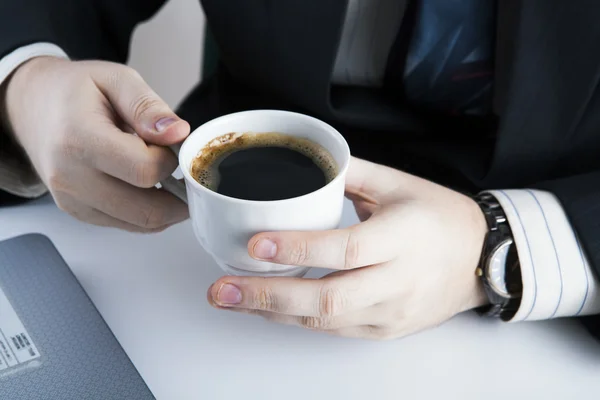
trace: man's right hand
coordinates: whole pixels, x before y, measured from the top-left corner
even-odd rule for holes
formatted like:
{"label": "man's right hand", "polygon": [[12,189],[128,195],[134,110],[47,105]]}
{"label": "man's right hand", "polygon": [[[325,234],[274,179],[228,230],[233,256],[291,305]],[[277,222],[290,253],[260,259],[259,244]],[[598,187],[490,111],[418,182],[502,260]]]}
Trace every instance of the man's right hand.
{"label": "man's right hand", "polygon": [[177,168],[177,158],[166,146],[180,142],[191,132],[189,124],[177,117],[167,105],[144,81],[136,71],[124,65],[98,61],[85,61],[75,62],[49,57],[41,57],[29,61],[17,69],[6,87],[5,104],[10,128],[28,155],[39,175],[61,209],[79,219],[93,224],[143,232],[159,231],[188,217],[188,210],[185,204],[169,193],[153,187],[161,180],[169,176]]}

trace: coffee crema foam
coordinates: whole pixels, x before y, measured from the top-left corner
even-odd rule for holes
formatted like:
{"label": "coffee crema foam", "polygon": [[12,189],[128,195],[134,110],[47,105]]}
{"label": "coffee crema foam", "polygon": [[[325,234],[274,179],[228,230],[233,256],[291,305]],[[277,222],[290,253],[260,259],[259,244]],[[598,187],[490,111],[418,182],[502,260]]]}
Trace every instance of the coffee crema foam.
{"label": "coffee crema foam", "polygon": [[310,158],[325,174],[327,184],[338,175],[338,166],[332,155],[320,145],[308,139],[276,132],[255,133],[251,132],[241,133],[233,132],[219,136],[212,140],[199,151],[192,163],[190,170],[192,177],[204,187],[216,192],[219,185],[219,165],[227,156],[240,150],[263,147],[281,147],[296,151]]}

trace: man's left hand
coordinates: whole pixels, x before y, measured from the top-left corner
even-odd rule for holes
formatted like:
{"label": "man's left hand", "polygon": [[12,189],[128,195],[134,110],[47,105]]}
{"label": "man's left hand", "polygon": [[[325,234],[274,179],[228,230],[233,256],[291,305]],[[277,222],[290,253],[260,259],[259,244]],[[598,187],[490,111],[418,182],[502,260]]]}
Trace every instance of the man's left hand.
{"label": "man's left hand", "polygon": [[259,315],[273,321],[343,336],[376,339],[389,339],[405,336],[440,324],[459,313],[486,304],[486,297],[475,273],[487,228],[483,213],[473,200],[454,191],[400,171],[353,158],[345,185],[347,197],[351,199],[362,222],[347,228],[329,231],[303,232],[268,232],[257,234],[249,241],[248,252],[254,258],[282,264],[332,269],[336,271],[319,279],[242,277],[234,276],[222,277],[209,288],[208,301],[217,308]]}

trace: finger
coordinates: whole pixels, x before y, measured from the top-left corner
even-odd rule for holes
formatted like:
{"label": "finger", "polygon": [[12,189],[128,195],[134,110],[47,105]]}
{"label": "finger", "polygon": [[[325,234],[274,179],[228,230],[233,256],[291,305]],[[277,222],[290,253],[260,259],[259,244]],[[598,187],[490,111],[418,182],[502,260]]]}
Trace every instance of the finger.
{"label": "finger", "polygon": [[93,178],[82,181],[82,189],[77,191],[77,199],[87,205],[117,219],[145,229],[153,229],[171,225],[182,221],[190,217],[187,205],[171,194],[163,190],[154,188],[146,189],[137,188],[115,178],[98,172]]}
{"label": "finger", "polygon": [[400,221],[396,221],[396,217],[391,213],[375,215],[366,221],[348,228],[335,230],[306,232],[301,231],[271,232],[260,233],[251,238],[248,244],[249,255],[255,259],[274,262],[279,264],[325,268],[340,270],[347,270],[389,261],[397,254],[398,239],[396,231]]}
{"label": "finger", "polygon": [[128,223],[117,219],[97,210],[90,208],[85,208],[80,211],[70,214],[81,221],[98,226],[115,228],[134,233],[154,233],[162,231],[173,224],[164,225],[153,228],[145,228]]}
{"label": "finger", "polygon": [[399,170],[353,157],[350,163],[346,178],[346,192],[348,197],[352,196],[353,200],[359,198],[366,202],[374,204],[383,204],[389,201],[392,196],[396,197],[398,193],[402,193],[408,196],[412,193],[416,191],[416,187],[423,184],[423,180],[415,176],[403,172]]}
{"label": "finger", "polygon": [[319,279],[239,277],[233,276],[223,277],[213,284],[210,290],[210,297],[217,306],[264,311],[297,316],[332,318],[352,313],[365,309],[390,298],[397,290],[398,283],[390,273],[392,269],[386,265],[381,265],[337,274]]}
{"label": "finger", "polygon": [[348,327],[332,330],[326,330],[322,332],[337,336],[349,338],[365,339],[374,340],[389,340],[395,338],[396,336],[393,331],[373,325],[363,325],[365,326]]}
{"label": "finger", "polygon": [[380,206],[376,203],[364,199],[364,197],[351,193],[346,192],[346,197],[351,200],[353,204],[358,217],[361,222],[365,221],[371,217],[371,216]]}
{"label": "finger", "polygon": [[351,160],[346,177],[346,192],[356,197],[359,197],[368,202],[377,203],[388,193],[394,190],[402,182],[399,182],[399,171],[394,169],[373,163],[368,161],[353,157]]}
{"label": "finger", "polygon": [[212,294],[212,289],[214,285],[215,284],[211,284],[208,289],[206,295],[208,303],[212,306],[216,308],[220,308],[216,302],[214,300]]}
{"label": "finger", "polygon": [[162,231],[173,224],[167,224],[153,228],[145,228],[131,224],[121,220],[117,219],[98,210],[90,207],[83,204],[73,196],[66,193],[61,193],[59,197],[55,199],[57,205],[63,210],[80,221],[99,226],[108,227],[112,227],[130,232],[143,233],[150,233]]}
{"label": "finger", "polygon": [[[357,325],[350,322],[346,323],[346,318],[342,317],[330,319],[326,319],[314,317],[294,317],[270,312],[244,309],[228,309],[231,311],[251,315],[255,315],[260,316],[272,322],[281,323],[287,325],[297,326],[335,336],[350,338],[377,340],[387,340],[402,336],[387,328],[372,324],[362,325]],[[215,306],[216,307],[222,309],[221,307]]]}
{"label": "finger", "polygon": [[372,311],[369,309],[361,310],[357,312],[332,318],[324,317],[300,316],[294,316],[267,311],[231,308],[230,308],[226,310],[259,316],[272,322],[285,325],[296,326],[311,330],[334,330],[344,328],[357,326],[370,323]]}
{"label": "finger", "polygon": [[128,67],[110,63],[96,62],[90,65],[92,78],[100,90],[107,98],[121,118],[136,131],[145,141],[160,145],[170,145],[181,141],[190,133],[190,127],[188,123],[177,116],[170,108],[148,85],[136,71]]}
{"label": "finger", "polygon": [[155,145],[145,143],[140,137],[126,133],[120,130],[107,118],[80,124],[81,128],[77,131],[72,133],[74,139],[70,141],[71,154],[77,154],[85,164],[137,187],[150,188],[171,175],[178,165],[178,160],[170,149]]}

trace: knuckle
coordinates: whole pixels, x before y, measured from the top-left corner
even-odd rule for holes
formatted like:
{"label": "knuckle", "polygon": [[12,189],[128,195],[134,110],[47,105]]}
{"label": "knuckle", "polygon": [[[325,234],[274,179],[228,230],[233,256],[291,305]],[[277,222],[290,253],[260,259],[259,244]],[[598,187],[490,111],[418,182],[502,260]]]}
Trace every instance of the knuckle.
{"label": "knuckle", "polygon": [[74,209],[67,211],[69,215],[80,221],[87,222],[86,214],[84,211],[77,209]]}
{"label": "knuckle", "polygon": [[345,243],[344,258],[344,269],[350,269],[359,266],[359,242],[357,235],[350,230],[347,235]]}
{"label": "knuckle", "polygon": [[146,188],[152,188],[160,181],[161,177],[161,170],[160,166],[156,163],[149,161],[142,162],[136,162],[132,164],[130,174],[131,178],[131,182],[135,185],[139,187]]}
{"label": "knuckle", "polygon": [[81,160],[85,156],[86,148],[83,138],[75,129],[68,128],[57,138],[57,146],[55,147],[56,155],[61,158]]}
{"label": "knuckle", "polygon": [[81,209],[81,205],[74,201],[72,197],[62,192],[58,191],[53,191],[52,194],[55,203],[58,209],[75,218],[79,220],[84,220]]}
{"label": "knuckle", "polygon": [[137,70],[127,65],[120,65],[122,74],[127,77],[137,79],[141,79],[141,76]]}
{"label": "knuckle", "polygon": [[111,68],[106,71],[106,75],[105,77],[107,84],[108,88],[113,91],[117,91],[121,85],[122,78],[123,74],[120,70],[115,68]]}
{"label": "knuckle", "polygon": [[253,302],[254,308],[261,310],[272,311],[277,311],[279,306],[277,299],[271,288],[266,286],[258,289],[255,293],[253,297]]}
{"label": "knuckle", "polygon": [[303,265],[309,260],[309,255],[308,244],[306,240],[299,240],[293,246],[289,255],[290,260],[289,260],[291,264],[299,265]]}
{"label": "knuckle", "polygon": [[154,206],[150,206],[145,213],[144,218],[140,225],[142,227],[150,230],[159,229],[165,225],[166,225],[166,213],[164,209],[160,207]]}
{"label": "knuckle", "polygon": [[52,171],[49,175],[47,179],[47,184],[48,188],[54,195],[56,200],[61,197],[56,195],[65,190],[68,184],[68,180],[64,174],[59,171]]}
{"label": "knuckle", "polygon": [[373,326],[369,326],[372,338],[379,341],[390,341],[398,338],[403,336],[399,331],[387,329],[383,329],[379,327]]}
{"label": "knuckle", "polygon": [[62,211],[71,214],[69,204],[62,196],[54,194],[55,195],[53,195],[56,206]]}
{"label": "knuckle", "polygon": [[168,228],[168,225],[162,225],[164,226],[154,227],[156,228],[138,229],[132,229],[133,232],[136,232],[144,234],[151,234],[158,233],[162,232]]}
{"label": "knuckle", "polygon": [[314,317],[304,316],[300,318],[300,325],[306,329],[319,330],[330,329],[331,325],[331,321],[326,318]]}
{"label": "knuckle", "polygon": [[339,315],[343,313],[347,306],[347,300],[345,295],[341,289],[326,285],[321,289],[319,297],[319,306],[318,313],[321,318],[331,318]]}
{"label": "knuckle", "polygon": [[106,75],[105,76],[106,81],[111,89],[118,91],[121,87],[124,80],[129,79],[140,79],[141,77],[139,73],[133,68],[129,66],[125,65],[117,65],[109,63],[107,68],[104,69]]}
{"label": "knuckle", "polygon": [[150,93],[144,93],[135,97],[130,106],[130,111],[135,121],[139,121],[153,109],[160,107],[160,102],[155,96]]}

